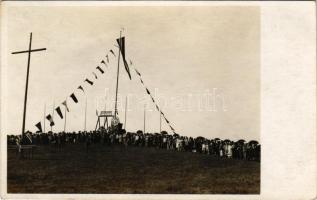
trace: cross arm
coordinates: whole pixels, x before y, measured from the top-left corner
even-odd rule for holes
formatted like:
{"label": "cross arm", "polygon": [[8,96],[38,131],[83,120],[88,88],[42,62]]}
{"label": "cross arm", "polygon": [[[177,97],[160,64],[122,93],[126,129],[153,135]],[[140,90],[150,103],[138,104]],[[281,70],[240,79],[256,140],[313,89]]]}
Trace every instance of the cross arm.
{"label": "cross arm", "polygon": [[29,51],[29,50],[22,51],[12,52],[12,54],[17,54],[24,53],[33,52],[46,50],[46,48],[42,48],[38,49],[34,49]]}

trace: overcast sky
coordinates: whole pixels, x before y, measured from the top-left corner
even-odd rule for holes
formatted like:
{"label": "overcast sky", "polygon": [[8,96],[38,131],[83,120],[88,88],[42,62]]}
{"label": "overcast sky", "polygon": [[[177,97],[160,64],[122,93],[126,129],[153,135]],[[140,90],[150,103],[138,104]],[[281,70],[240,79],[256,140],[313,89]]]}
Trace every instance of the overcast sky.
{"label": "overcast sky", "polygon": [[[94,129],[96,122],[96,112],[104,109],[113,110],[115,90],[117,59],[108,52],[112,48],[118,55],[118,49],[114,45],[119,35],[120,28],[124,28],[123,34],[126,38],[126,57],[134,63],[130,68],[133,80],[129,80],[121,60],[119,84],[119,115],[121,122],[124,122],[124,107],[126,95],[128,96],[127,131],[143,130],[143,108],[146,103],[146,132],[159,132],[159,115],[141,83],[133,68],[139,70],[146,85],[178,134],[189,136],[204,136],[210,138],[219,137],[225,139],[260,139],[260,11],[258,7],[113,7],[45,7],[41,6],[31,7],[21,6],[17,7],[9,7],[6,12],[7,20],[6,48],[7,64],[4,69],[6,73],[6,84],[3,94],[6,111],[5,133],[18,135],[21,131],[27,58],[27,54],[11,55],[12,51],[26,50],[28,47],[29,33],[33,32],[32,48],[47,48],[46,51],[32,53],[29,84],[29,91],[26,120],[26,130],[36,131],[35,123],[43,120],[44,107],[46,103],[46,114],[52,113],[53,103],[58,107],[73,91],[80,102],[76,104],[68,97],[70,111],[67,115],[67,131],[84,130],[85,98],[88,102],[87,115],[87,130]],[[58,131],[63,130],[64,122],[54,112],[56,126],[52,129]],[[107,53],[111,61],[108,68],[99,63],[102,59],[106,60]],[[95,82],[92,87],[83,81],[86,77]],[[100,65],[106,73],[101,75],[95,68]],[[162,120],[162,129],[171,132],[166,123]],[[80,84],[85,88],[85,94],[77,88]],[[98,80],[94,78],[92,71],[98,75]],[[48,130],[48,121],[46,121],[46,130]]]}

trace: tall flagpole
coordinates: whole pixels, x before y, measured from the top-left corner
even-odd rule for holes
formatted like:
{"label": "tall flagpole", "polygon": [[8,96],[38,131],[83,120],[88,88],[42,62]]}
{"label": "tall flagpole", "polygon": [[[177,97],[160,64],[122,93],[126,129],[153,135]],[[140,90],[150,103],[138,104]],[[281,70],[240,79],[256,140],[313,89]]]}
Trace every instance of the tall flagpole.
{"label": "tall flagpole", "polygon": [[84,127],[84,131],[86,131],[86,121],[87,107],[87,98],[86,96],[85,110],[85,116]]}
{"label": "tall flagpole", "polygon": [[161,112],[159,110],[160,118],[160,130],[159,128],[161,134]]}
{"label": "tall flagpole", "polygon": [[[53,107],[52,116],[52,120],[54,120],[54,111],[55,103],[55,99],[53,102]],[[51,127],[51,132],[53,132],[53,126],[49,126]]]}
{"label": "tall flagpole", "polygon": [[43,122],[44,126],[44,134],[45,132],[45,126],[46,122],[45,124],[46,120],[45,118],[46,114],[46,102],[44,105],[44,113],[43,120],[44,124]]}
{"label": "tall flagpole", "polygon": [[119,73],[120,56],[121,40],[121,35],[122,31],[120,31],[119,44],[120,42],[119,46],[118,57],[118,63],[117,74],[116,89],[115,104],[115,109],[114,118],[116,118],[117,112],[117,99],[118,89]]}
{"label": "tall flagpole", "polygon": [[[66,107],[65,105],[65,112],[64,110],[65,115],[64,126],[64,133],[66,129],[66,120],[67,116]],[[67,102],[67,97],[66,100]]]}
{"label": "tall flagpole", "polygon": [[146,107],[144,103],[144,125],[143,132],[145,135],[145,130],[146,118],[146,114],[145,107]]}
{"label": "tall flagpole", "polygon": [[125,108],[125,118],[124,129],[126,129],[126,123],[127,109],[127,97],[126,95]]}

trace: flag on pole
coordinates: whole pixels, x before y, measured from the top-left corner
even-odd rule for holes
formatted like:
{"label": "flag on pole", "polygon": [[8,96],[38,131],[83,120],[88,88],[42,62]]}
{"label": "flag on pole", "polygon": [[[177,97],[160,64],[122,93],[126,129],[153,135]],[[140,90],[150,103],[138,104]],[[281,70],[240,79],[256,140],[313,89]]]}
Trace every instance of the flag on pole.
{"label": "flag on pole", "polygon": [[110,51],[114,56],[115,58],[116,56],[112,49]]}
{"label": "flag on pole", "polygon": [[78,100],[74,94],[73,92],[70,96],[75,103],[78,103]]}
{"label": "flag on pole", "polygon": [[125,37],[120,37],[122,38],[117,39],[117,43],[119,44],[119,48],[122,55],[122,57],[126,71],[127,72],[130,79],[131,81],[131,77],[130,70],[128,64],[126,60],[125,53]]}
{"label": "flag on pole", "polygon": [[63,102],[62,103],[65,107],[68,113],[69,111],[69,109],[67,105],[67,100],[66,100]]}
{"label": "flag on pole", "polygon": [[59,106],[56,108],[55,109],[60,118],[63,119],[63,117],[60,107]]}
{"label": "flag on pole", "polygon": [[102,75],[104,72],[101,68],[101,67],[98,66],[95,68],[99,70]]}
{"label": "flag on pole", "polygon": [[90,84],[91,85],[93,85],[93,82],[88,79],[87,77],[85,80],[85,82],[86,82]]}
{"label": "flag on pole", "polygon": [[50,126],[54,126],[55,124],[51,115],[50,114],[46,116],[46,119],[50,121]]}
{"label": "flag on pole", "polygon": [[41,122],[39,122],[35,125],[38,129],[40,133],[41,132],[42,134],[42,129]]}
{"label": "flag on pole", "polygon": [[95,72],[92,72],[96,80],[97,78],[98,80],[98,78]]}
{"label": "flag on pole", "polygon": [[159,107],[157,106],[159,105],[156,105],[156,109],[159,111],[160,111]]}
{"label": "flag on pole", "polygon": [[109,63],[109,58],[108,54],[106,55],[107,63]]}
{"label": "flag on pole", "polygon": [[144,83],[142,79],[140,78],[141,83],[144,85]]}
{"label": "flag on pole", "polygon": [[151,95],[151,98],[153,102],[154,104],[155,102],[155,101],[153,97]]}
{"label": "flag on pole", "polygon": [[83,91],[85,93],[83,88],[80,84],[80,87],[79,85],[77,89],[79,89]]}

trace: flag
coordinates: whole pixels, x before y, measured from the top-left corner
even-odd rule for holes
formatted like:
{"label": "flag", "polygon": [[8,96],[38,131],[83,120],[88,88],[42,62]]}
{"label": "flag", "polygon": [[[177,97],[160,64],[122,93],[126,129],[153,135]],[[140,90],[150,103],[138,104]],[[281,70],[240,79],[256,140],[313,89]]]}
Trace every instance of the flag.
{"label": "flag", "polygon": [[116,56],[112,49],[110,51],[116,58]]}
{"label": "flag", "polygon": [[93,85],[93,82],[86,78],[85,81],[86,82],[87,82],[91,85]]}
{"label": "flag", "polygon": [[98,117],[98,111],[96,109],[96,114]]}
{"label": "flag", "polygon": [[156,104],[156,108],[159,112],[161,110],[159,108]]}
{"label": "flag", "polygon": [[150,95],[150,91],[146,88],[147,93]]}
{"label": "flag", "polygon": [[161,113],[164,117],[165,119],[165,116],[163,112],[161,111],[160,110]]}
{"label": "flag", "polygon": [[97,73],[92,72],[95,77],[95,79],[98,79],[97,75],[95,74]]}
{"label": "flag", "polygon": [[35,125],[35,126],[40,130],[38,131],[42,133],[42,129],[41,122],[39,122]]}
{"label": "flag", "polygon": [[109,57],[107,53],[106,57],[107,59],[107,63],[109,63]]}
{"label": "flag", "polygon": [[67,105],[67,101],[66,100],[63,102],[62,103],[65,107],[68,113],[69,111],[69,109]]}
{"label": "flag", "polygon": [[85,93],[83,88],[80,84],[80,87],[79,85],[77,89],[79,89],[83,91]]}
{"label": "flag", "polygon": [[56,108],[55,109],[57,113],[60,117],[62,120],[63,118],[63,117],[60,107],[59,106]]}
{"label": "flag", "polygon": [[96,69],[98,69],[101,73],[102,74],[105,72],[100,68],[102,67],[97,66]]}
{"label": "flag", "polygon": [[74,94],[73,92],[70,96],[75,103],[78,103],[78,100]]}
{"label": "flag", "polygon": [[107,68],[107,65],[103,59],[101,62],[101,63],[105,65]]}
{"label": "flag", "polygon": [[164,115],[164,117],[166,122],[169,124],[169,122],[165,117]]}
{"label": "flag", "polygon": [[173,127],[170,125],[169,125],[172,131],[175,131]]}
{"label": "flag", "polygon": [[123,60],[126,71],[127,72],[130,79],[131,81],[131,76],[129,67],[125,57],[125,37],[120,37],[122,38],[117,39],[117,43],[119,44],[119,48],[122,55]]}
{"label": "flag", "polygon": [[141,83],[144,85],[144,83],[142,79],[140,78]]}
{"label": "flag", "polygon": [[54,126],[55,124],[51,115],[50,114],[46,116],[46,119],[50,121],[50,126]]}
{"label": "flag", "polygon": [[155,102],[155,101],[153,97],[151,95],[151,98],[153,102],[154,104]]}
{"label": "flag", "polygon": [[140,72],[136,69],[135,68],[136,73],[140,76],[141,76]]}

